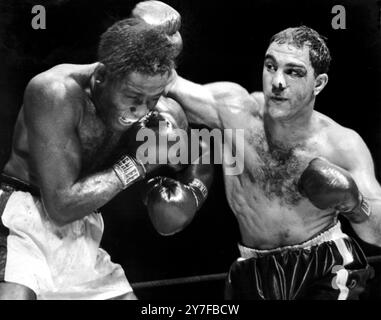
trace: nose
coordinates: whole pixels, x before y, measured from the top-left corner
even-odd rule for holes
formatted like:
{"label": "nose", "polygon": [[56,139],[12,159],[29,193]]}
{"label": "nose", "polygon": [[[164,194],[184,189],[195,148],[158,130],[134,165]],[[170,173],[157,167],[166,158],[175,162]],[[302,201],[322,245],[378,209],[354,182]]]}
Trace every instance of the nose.
{"label": "nose", "polygon": [[146,102],[142,102],[142,103],[137,106],[136,105],[136,110],[135,114],[139,119],[143,117],[150,111]]}
{"label": "nose", "polygon": [[277,92],[281,92],[285,89],[286,85],[286,82],[283,73],[279,70],[277,70],[274,75],[272,81],[272,91],[276,93]]}

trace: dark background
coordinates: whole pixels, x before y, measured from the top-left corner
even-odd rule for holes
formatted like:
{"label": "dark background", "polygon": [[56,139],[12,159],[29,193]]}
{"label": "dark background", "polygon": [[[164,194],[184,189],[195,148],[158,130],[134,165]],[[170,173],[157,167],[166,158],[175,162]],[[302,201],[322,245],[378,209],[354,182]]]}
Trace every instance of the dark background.
{"label": "dark background", "polygon": [[[381,32],[379,26],[380,5],[374,0],[299,0],[284,0],[186,1],[165,1],[181,12],[183,24],[181,30],[184,41],[184,50],[180,58],[178,72],[184,77],[200,83],[224,80],[238,82],[250,91],[261,90],[261,78],[263,57],[271,35],[287,27],[305,24],[327,37],[333,60],[329,75],[329,84],[318,97],[316,109],[345,126],[355,129],[365,140],[374,158],[377,177],[381,178],[381,111]],[[14,122],[22,102],[23,91],[27,83],[34,75],[60,63],[90,63],[96,61],[96,48],[99,35],[116,20],[128,16],[137,1],[119,0],[100,1],[88,0],[35,1],[31,0],[1,0],[0,5],[0,168],[8,159]],[[207,201],[191,225],[181,233],[170,237],[162,237],[155,232],[141,203],[138,186],[119,195],[104,208],[105,232],[102,245],[111,255],[114,261],[122,264],[130,282],[135,282],[222,272],[226,272],[237,255],[236,244],[238,237],[237,225],[225,199],[221,170],[218,165],[214,183]],[[32,15],[31,8],[36,4],[44,4],[47,14],[47,30],[34,30],[31,26]],[[346,30],[334,30],[330,24],[334,15],[330,12],[335,4],[343,5],[346,10]],[[196,289],[206,292],[208,287]]]}

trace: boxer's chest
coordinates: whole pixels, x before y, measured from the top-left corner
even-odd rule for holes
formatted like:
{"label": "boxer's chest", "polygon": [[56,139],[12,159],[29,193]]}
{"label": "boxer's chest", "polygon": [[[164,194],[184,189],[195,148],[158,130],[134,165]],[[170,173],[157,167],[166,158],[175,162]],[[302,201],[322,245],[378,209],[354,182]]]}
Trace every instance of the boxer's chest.
{"label": "boxer's chest", "polygon": [[245,176],[250,182],[256,186],[255,190],[261,193],[269,200],[277,200],[284,204],[294,206],[298,205],[302,198],[298,190],[298,183],[300,175],[306,167],[308,163],[314,156],[314,152],[305,146],[300,145],[289,149],[282,149],[274,147],[270,147],[264,132],[260,130],[252,133],[251,138],[248,144],[248,152],[245,152]]}
{"label": "boxer's chest", "polygon": [[82,164],[85,171],[90,171],[101,166],[116,146],[120,136],[109,130],[97,115],[93,106],[87,106],[87,107],[83,114],[78,130],[78,135],[80,140],[82,156]]}

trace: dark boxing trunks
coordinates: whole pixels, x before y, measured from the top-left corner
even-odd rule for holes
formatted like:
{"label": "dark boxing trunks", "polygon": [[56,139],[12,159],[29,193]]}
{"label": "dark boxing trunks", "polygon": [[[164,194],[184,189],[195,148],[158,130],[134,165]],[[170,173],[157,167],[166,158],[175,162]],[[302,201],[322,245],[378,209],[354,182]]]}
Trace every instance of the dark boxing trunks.
{"label": "dark boxing trunks", "polygon": [[231,266],[226,285],[226,299],[257,300],[307,300],[349,300],[358,299],[360,294],[364,291],[367,280],[373,275],[373,269],[369,266],[361,249],[355,241],[341,231],[340,223],[312,239],[299,245],[279,248],[271,250],[258,250],[238,245],[242,256]]}
{"label": "dark boxing trunks", "polygon": [[31,193],[34,196],[39,196],[40,194],[39,190],[37,187],[30,184],[14,177],[9,176],[1,172],[0,177],[0,188],[1,190],[11,192],[17,190]]}

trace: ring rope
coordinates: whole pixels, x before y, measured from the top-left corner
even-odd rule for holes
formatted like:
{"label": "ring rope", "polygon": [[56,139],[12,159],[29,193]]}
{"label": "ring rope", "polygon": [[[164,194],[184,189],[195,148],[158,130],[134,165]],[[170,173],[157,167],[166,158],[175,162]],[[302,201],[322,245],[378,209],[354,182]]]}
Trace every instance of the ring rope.
{"label": "ring rope", "polygon": [[378,256],[368,256],[367,259],[368,263],[372,264],[373,263],[381,263],[381,255],[376,255]]}
{"label": "ring rope", "polygon": [[158,280],[132,283],[131,285],[134,289],[151,288],[157,287],[177,285],[184,284],[197,283],[201,282],[210,281],[222,280],[226,278],[227,274],[228,273],[218,273],[216,274],[202,275],[186,277],[167,279]]}

